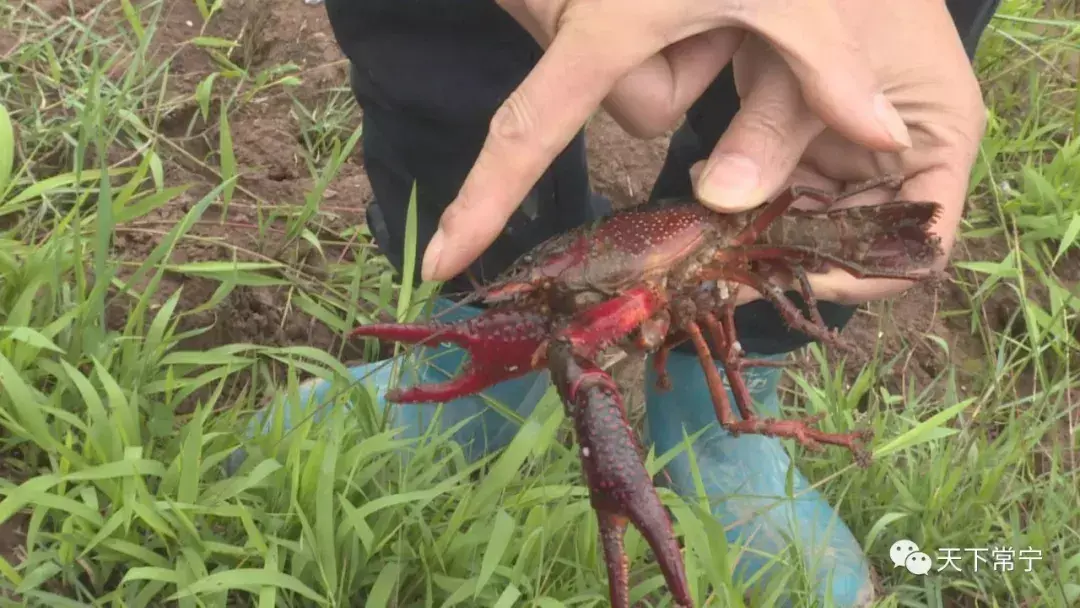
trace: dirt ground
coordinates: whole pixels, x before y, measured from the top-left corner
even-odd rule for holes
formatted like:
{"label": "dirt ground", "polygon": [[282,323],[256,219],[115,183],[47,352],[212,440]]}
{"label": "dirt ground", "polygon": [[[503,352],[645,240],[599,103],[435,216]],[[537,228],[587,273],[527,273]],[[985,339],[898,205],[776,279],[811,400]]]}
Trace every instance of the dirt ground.
{"label": "dirt ground", "polygon": [[[297,253],[281,250],[283,222],[278,222],[264,238],[257,233],[258,209],[270,206],[302,206],[314,182],[303,160],[300,128],[290,97],[274,91],[230,117],[233,146],[241,179],[224,225],[212,226],[222,215],[212,207],[194,233],[223,243],[186,240],[178,247],[173,263],[186,263],[221,258],[224,245],[239,246],[250,252],[252,261],[261,256],[284,260]],[[324,9],[292,1],[254,2],[249,0],[218,13],[203,35],[241,41],[241,48],[232,59],[253,74],[287,62],[297,65],[304,85],[295,96],[309,108],[329,90],[347,83],[347,68],[331,36]],[[339,345],[332,331],[305,315],[285,310],[278,290],[238,288],[219,308],[188,317],[183,325],[194,328],[212,324],[214,329],[185,344],[185,348],[206,348],[232,342],[284,345],[302,344],[331,348]],[[162,210],[150,221],[140,221],[139,229],[119,233],[115,246],[127,259],[140,260],[159,243],[153,229],[167,230],[220,180],[210,167],[217,167],[217,115],[213,112],[205,123],[195,103],[190,101],[175,108],[162,125],[161,132],[184,147],[167,167],[167,179],[176,184],[195,184],[176,205]],[[176,53],[171,74],[173,91],[188,94],[209,74],[219,69],[204,51],[187,44],[203,21],[194,2],[169,1],[159,34],[161,55]],[[323,226],[330,242],[338,232],[363,222],[363,207],[372,195],[369,182],[356,161],[345,163],[324,200],[337,214],[336,225]],[[217,287],[216,282],[171,277],[159,294],[164,298],[183,285],[180,310],[193,308],[206,301]],[[342,252],[331,248],[327,253],[332,256]],[[214,317],[230,321],[217,324]],[[118,309],[117,319],[126,316]]]}
{"label": "dirt ground", "polygon": [[[194,231],[209,240],[182,242],[172,261],[178,263],[221,258],[223,249],[212,240],[243,245],[255,254],[277,256],[275,237],[259,240],[255,229],[257,205],[301,205],[313,184],[302,159],[298,123],[291,111],[292,101],[285,95],[269,94],[230,120],[242,179],[224,225],[205,222]],[[243,40],[242,50],[232,58],[252,73],[284,62],[299,65],[304,84],[296,95],[311,103],[330,89],[347,85],[347,67],[334,41],[323,7],[306,5],[302,0],[249,0],[243,4],[231,2],[202,35]],[[846,356],[845,366],[855,374],[874,356],[874,347],[895,354],[912,342],[916,345],[892,371],[895,390],[910,373],[925,381],[946,365],[941,352],[924,337],[936,334],[959,350],[953,356],[976,361],[980,356],[966,327],[952,328],[938,314],[945,309],[967,307],[960,290],[948,286],[937,292],[919,287],[893,302],[891,311],[885,316],[880,305],[861,310],[845,333],[859,350]],[[120,231],[115,247],[128,260],[143,260],[165,233],[219,180],[208,167],[216,167],[216,114],[204,125],[193,100],[176,105],[160,130],[181,147],[167,160],[166,175],[171,184],[196,183],[177,204]],[[213,329],[188,343],[187,348],[206,348],[232,342],[312,345],[334,351],[341,345],[333,330],[294,309],[286,314],[284,294],[272,288],[238,288],[219,309],[188,316],[184,329],[213,324]],[[622,205],[646,197],[665,157],[666,140],[638,141],[624,134],[610,118],[601,114],[588,126],[590,164],[595,187]],[[165,0],[166,13],[154,47],[163,57],[179,51],[171,71],[171,91],[188,95],[206,75],[218,69],[205,52],[187,44],[203,22],[194,2]],[[327,195],[324,207],[336,211],[337,220],[324,228],[330,236],[364,221],[362,211],[372,195],[358,153],[344,166]],[[164,299],[183,286],[181,309],[197,307],[210,297],[218,283],[170,276],[160,294]],[[19,531],[12,525],[0,529],[0,553],[7,555],[20,541]],[[67,1],[46,2],[59,15],[67,10]],[[629,378],[641,372],[638,365],[621,374]],[[76,1],[88,11],[100,2]],[[117,323],[126,315],[117,310]],[[204,220],[218,219],[212,212]]]}

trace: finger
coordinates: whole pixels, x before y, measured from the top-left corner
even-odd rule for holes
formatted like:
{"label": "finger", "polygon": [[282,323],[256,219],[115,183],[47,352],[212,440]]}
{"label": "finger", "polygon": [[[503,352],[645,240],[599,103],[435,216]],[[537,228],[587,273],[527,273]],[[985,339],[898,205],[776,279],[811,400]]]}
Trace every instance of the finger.
{"label": "finger", "polygon": [[756,289],[744,284],[740,284],[738,289],[734,296],[734,302],[736,306],[740,306],[744,304],[763,299],[765,297]]}
{"label": "finger", "polygon": [[911,147],[911,140],[903,119],[884,94],[860,48],[831,3],[821,2],[809,3],[804,10],[792,10],[787,2],[776,3],[777,10],[758,13],[760,8],[748,8],[745,16],[746,26],[757,31],[775,46],[796,75],[807,103],[824,122],[855,142],[877,150],[893,151]]}
{"label": "finger", "polygon": [[676,42],[646,60],[618,81],[604,103],[605,108],[622,128],[635,137],[644,138],[658,137],[671,128],[703,93],[730,61],[745,37],[745,30],[719,27]]}
{"label": "finger", "polygon": [[539,19],[538,20],[522,0],[502,0],[496,3],[505,11],[527,31],[530,35],[542,48],[546,48],[549,44],[551,39],[551,33],[544,28]]}
{"label": "finger", "polygon": [[[900,200],[938,202],[943,208],[929,232],[939,238],[942,253],[929,269],[942,270],[946,266],[955,242],[956,234],[966,200],[969,175],[961,168],[967,165],[961,161],[951,165],[940,165],[914,176],[904,184],[899,195]],[[886,279],[857,279],[841,269],[833,269],[826,273],[809,277],[812,287],[820,299],[845,304],[855,304],[894,297],[915,285],[915,281]]]}
{"label": "finger", "polygon": [[[660,136],[673,127],[730,61],[745,36],[745,31],[731,28],[717,28],[677,41],[634,68],[617,82],[603,104],[604,108],[627,133],[638,138],[648,139]],[[499,5],[509,14],[544,48],[549,44],[551,36],[523,0],[503,0]]]}
{"label": "finger", "polygon": [[[842,191],[842,182],[824,176],[811,168],[804,162],[800,162],[785,182],[781,190],[794,185],[807,187],[835,194]],[[821,210],[825,209],[825,204],[812,199],[803,198],[793,203],[792,208],[808,210]],[[704,170],[707,161],[703,160],[693,164],[690,169],[691,182],[695,183],[699,180]]]}
{"label": "finger", "polygon": [[635,31],[623,30],[617,38],[606,31],[601,45],[592,40],[601,38],[582,23],[566,23],[559,32],[537,65],[495,113],[485,142],[457,197],[445,211],[424,256],[421,275],[427,280],[446,280],[460,273],[495,240],[510,216],[554,159],[568,144],[614,85],[630,68],[657,51],[633,39]]}
{"label": "finger", "polygon": [[[866,148],[857,146],[834,130],[828,129],[810,144],[805,155],[806,162],[819,172],[847,183],[861,182],[877,176],[903,174],[910,172],[911,167],[905,164],[905,156],[916,159],[919,155],[909,150],[901,152],[875,152]],[[915,142],[914,151],[920,147],[920,133],[918,128],[912,128],[912,135]]]}
{"label": "finger", "polygon": [[784,186],[811,141],[824,129],[824,125],[812,114],[802,99],[797,82],[780,61],[762,63],[768,68],[753,84],[740,109],[713,150],[702,174],[695,182],[698,198],[704,205],[721,212],[737,212],[757,206]]}

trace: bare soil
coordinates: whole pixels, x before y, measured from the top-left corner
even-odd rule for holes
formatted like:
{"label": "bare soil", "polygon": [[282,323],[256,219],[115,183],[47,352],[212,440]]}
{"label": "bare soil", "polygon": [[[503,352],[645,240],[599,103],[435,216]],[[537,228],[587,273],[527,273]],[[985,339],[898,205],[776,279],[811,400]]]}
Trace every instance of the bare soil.
{"label": "bare soil", "polygon": [[[314,184],[303,161],[300,128],[289,96],[271,92],[230,119],[241,180],[224,224],[218,209],[207,215],[194,232],[204,240],[184,239],[172,259],[173,264],[222,258],[223,244],[244,246],[252,260],[300,255],[294,248],[282,252],[280,235],[272,233],[262,239],[255,228],[259,206],[301,206]],[[173,55],[170,89],[187,100],[175,103],[159,130],[178,146],[166,157],[166,176],[169,183],[195,185],[172,205],[119,231],[115,247],[124,260],[142,261],[171,227],[216,183],[217,115],[204,122],[190,94],[199,82],[219,68],[205,51],[187,44],[203,24],[193,1],[165,0],[166,14],[152,46],[162,58]],[[298,0],[249,0],[242,4],[229,2],[202,35],[241,40],[241,47],[231,59],[252,73],[285,63],[296,64],[304,84],[296,95],[305,102],[315,102],[332,89],[347,86],[347,65],[333,38],[324,9]],[[858,349],[846,355],[844,366],[855,375],[883,348],[887,360],[914,344],[884,380],[898,389],[912,373],[922,383],[948,365],[942,352],[925,337],[933,334],[946,341],[961,364],[979,360],[981,354],[966,326],[941,319],[941,310],[966,308],[968,303],[959,289],[950,286],[937,292],[919,287],[892,302],[887,315],[880,304],[861,310],[846,332]],[[187,342],[186,348],[206,348],[236,342],[276,345],[304,344],[337,352],[341,337],[321,323],[288,305],[287,294],[276,288],[238,288],[218,309],[187,316],[181,330],[212,325],[211,330]],[[590,166],[595,187],[621,206],[645,199],[661,166],[667,144],[665,139],[642,141],[627,136],[607,115],[600,114],[588,127]],[[329,236],[364,222],[363,209],[373,195],[358,152],[344,165],[323,206],[335,210],[337,220],[324,227]],[[196,308],[208,299],[218,286],[217,281],[189,279],[169,275],[159,295],[163,300],[182,287],[180,310]],[[0,554],[12,561],[23,539],[18,521],[0,527]],[[48,2],[41,5],[58,16],[67,10],[68,2]],[[625,379],[640,377],[641,364],[631,364],[619,374]],[[97,0],[77,0],[76,8],[88,12],[100,4]],[[125,306],[115,309],[115,324],[124,322]]]}
{"label": "bare soil", "polygon": [[[206,240],[183,240],[171,261],[178,264],[223,258],[224,246],[240,246],[252,261],[270,259],[294,261],[302,254],[302,246],[284,243],[284,221],[274,222],[266,235],[258,234],[259,212],[271,207],[302,207],[315,182],[305,164],[299,123],[290,97],[274,90],[229,118],[240,179],[236,196],[225,217],[212,207],[193,232]],[[330,91],[347,83],[347,67],[333,39],[323,9],[288,0],[249,2],[230,6],[216,16],[203,35],[241,41],[241,46],[231,59],[253,74],[282,64],[295,64],[304,83],[293,95],[309,108]],[[180,146],[167,167],[167,179],[174,184],[195,184],[179,201],[117,236],[116,247],[122,257],[139,261],[159,243],[159,232],[167,231],[217,184],[218,116],[212,114],[205,123],[194,100],[175,107],[159,129]],[[238,288],[219,308],[185,318],[184,329],[213,325],[213,329],[185,343],[185,348],[207,348],[233,342],[281,345],[301,344],[329,348],[340,346],[338,337],[328,328],[294,309],[285,314],[285,297],[275,288]],[[173,90],[188,94],[209,74],[219,69],[204,51],[188,44],[203,21],[194,3],[170,1],[158,35],[162,43],[157,51],[174,56],[171,74]],[[337,213],[336,225],[323,226],[328,235],[363,222],[363,210],[372,193],[358,158],[344,165],[326,198]],[[217,287],[216,281],[193,280],[175,276],[170,278],[158,294],[165,299],[182,286],[180,310],[195,308],[208,299]],[[124,309],[117,309],[116,320],[126,317]],[[342,253],[331,249],[329,255]]]}

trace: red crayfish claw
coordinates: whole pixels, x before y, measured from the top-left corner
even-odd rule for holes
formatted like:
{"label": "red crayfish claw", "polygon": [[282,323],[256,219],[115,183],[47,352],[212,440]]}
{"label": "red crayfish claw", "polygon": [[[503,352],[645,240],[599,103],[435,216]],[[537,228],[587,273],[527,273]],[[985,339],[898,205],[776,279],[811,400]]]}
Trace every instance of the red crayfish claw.
{"label": "red crayfish claw", "polygon": [[393,389],[387,393],[387,401],[398,403],[443,402],[478,393],[496,384],[527,374],[536,368],[536,354],[548,336],[549,318],[538,312],[503,308],[488,310],[478,316],[453,323],[430,322],[405,324],[395,323],[378,323],[356,328],[349,336],[356,337],[372,337],[391,341],[432,346],[439,344],[451,343],[467,350],[470,356],[461,374],[445,382],[420,385],[406,389]]}
{"label": "red crayfish claw", "polygon": [[591,502],[597,516],[608,575],[609,595],[613,608],[630,608],[628,561],[624,547],[624,536],[627,524],[632,522],[652,548],[670,591],[679,606],[692,607],[682,555],[668,514],[657,494],[651,477],[641,461],[635,436],[628,422],[622,398],[611,376],[581,354],[568,337],[558,337],[551,340],[547,349],[548,366],[569,418],[574,424]]}

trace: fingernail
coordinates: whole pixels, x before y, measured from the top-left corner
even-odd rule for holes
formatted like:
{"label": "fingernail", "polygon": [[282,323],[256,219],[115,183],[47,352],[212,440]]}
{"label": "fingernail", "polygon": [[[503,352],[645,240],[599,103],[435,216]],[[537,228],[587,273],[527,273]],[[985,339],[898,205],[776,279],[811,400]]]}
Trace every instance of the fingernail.
{"label": "fingernail", "polygon": [[445,243],[445,235],[440,227],[436,232],[429,243],[424,256],[422,264],[421,275],[422,279],[426,281],[431,281],[436,274],[442,250]]}
{"label": "fingernail", "polygon": [[737,211],[752,207],[761,202],[763,194],[760,188],[760,170],[756,163],[743,155],[725,155],[715,158],[705,169],[699,194],[706,205],[725,211]]}
{"label": "fingernail", "polygon": [[883,94],[878,93],[874,100],[874,110],[878,121],[896,143],[906,148],[910,148],[913,145],[907,127],[899,113]]}

